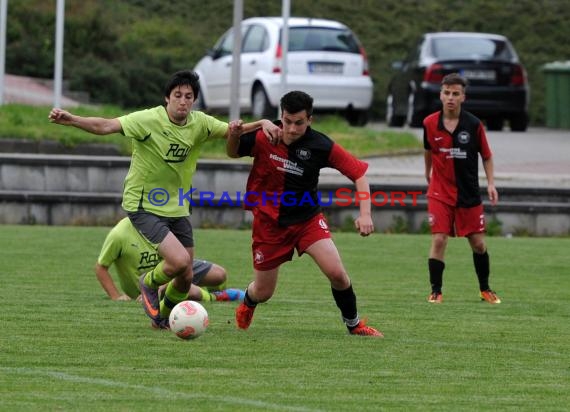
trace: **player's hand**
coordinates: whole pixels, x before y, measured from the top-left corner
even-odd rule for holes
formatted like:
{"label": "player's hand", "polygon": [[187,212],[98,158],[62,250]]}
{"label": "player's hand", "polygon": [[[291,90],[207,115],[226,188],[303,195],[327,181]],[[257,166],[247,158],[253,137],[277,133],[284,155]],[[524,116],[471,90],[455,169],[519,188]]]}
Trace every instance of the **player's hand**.
{"label": "player's hand", "polygon": [[282,129],[269,120],[264,120],[262,128],[270,143],[274,145],[279,144],[282,139]]}
{"label": "player's hand", "polygon": [[70,124],[72,119],[72,115],[68,112],[62,109],[57,108],[53,108],[50,112],[48,116],[48,119],[50,122],[59,124],[66,125]]}
{"label": "player's hand", "polygon": [[374,232],[374,225],[370,216],[364,216],[360,215],[355,221],[355,226],[357,230],[361,236],[365,237],[369,235]]}
{"label": "player's hand", "polygon": [[498,202],[498,197],[499,199],[498,193],[494,185],[488,185],[487,190],[489,198],[490,201],[492,205],[496,205]]}
{"label": "player's hand", "polygon": [[229,122],[229,128],[230,138],[239,138],[243,132],[243,122],[240,118],[240,120],[237,120]]}
{"label": "player's hand", "polygon": [[132,299],[127,295],[123,294],[121,295],[114,300],[118,301],[129,301]]}

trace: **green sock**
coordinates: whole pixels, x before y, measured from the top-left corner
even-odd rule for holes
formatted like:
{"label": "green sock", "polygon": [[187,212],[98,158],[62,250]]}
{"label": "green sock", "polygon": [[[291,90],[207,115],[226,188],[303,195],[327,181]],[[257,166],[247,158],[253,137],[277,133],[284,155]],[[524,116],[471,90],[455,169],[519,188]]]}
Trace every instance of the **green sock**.
{"label": "green sock", "polygon": [[179,291],[174,287],[173,282],[171,282],[167,285],[164,297],[160,302],[160,316],[163,318],[168,318],[172,309],[177,304],[187,299],[188,295],[187,291],[183,292]]}
{"label": "green sock", "polygon": [[169,282],[171,278],[167,276],[163,270],[164,262],[165,261],[161,261],[153,270],[147,273],[144,279],[145,284],[149,287],[154,289],[158,289],[158,287]]}
{"label": "green sock", "polygon": [[215,300],[212,295],[208,290],[208,289],[200,287],[199,289],[200,289],[202,297],[202,301],[210,301]]}
{"label": "green sock", "polygon": [[224,282],[216,286],[209,286],[208,285],[207,290],[211,292],[214,291],[221,291],[226,289],[227,281],[224,281]]}

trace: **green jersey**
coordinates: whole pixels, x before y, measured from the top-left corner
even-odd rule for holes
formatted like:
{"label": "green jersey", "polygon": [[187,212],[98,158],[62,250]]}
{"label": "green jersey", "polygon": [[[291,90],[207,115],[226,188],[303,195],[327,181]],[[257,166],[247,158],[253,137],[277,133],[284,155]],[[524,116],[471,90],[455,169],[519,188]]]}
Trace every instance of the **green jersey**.
{"label": "green jersey", "polygon": [[228,124],[199,111],[190,112],[187,123],[183,126],[176,125],[170,121],[165,107],[159,106],[154,108],[138,111],[118,118],[120,122],[125,136],[133,138],[133,147],[130,167],[124,183],[122,208],[128,212],[145,211],[164,217],[180,217],[189,215],[189,204],[183,195],[191,189],[193,176],[202,145],[210,138],[223,138],[227,132]]}
{"label": "green jersey", "polygon": [[160,262],[161,258],[152,244],[141,235],[138,232],[131,223],[128,218],[123,218],[109,233],[106,238],[102,247],[98,260],[99,264],[106,267],[111,267],[114,263],[116,272],[118,276],[121,287],[125,294],[135,300],[140,293],[138,283],[138,279],[141,274],[152,269]]}

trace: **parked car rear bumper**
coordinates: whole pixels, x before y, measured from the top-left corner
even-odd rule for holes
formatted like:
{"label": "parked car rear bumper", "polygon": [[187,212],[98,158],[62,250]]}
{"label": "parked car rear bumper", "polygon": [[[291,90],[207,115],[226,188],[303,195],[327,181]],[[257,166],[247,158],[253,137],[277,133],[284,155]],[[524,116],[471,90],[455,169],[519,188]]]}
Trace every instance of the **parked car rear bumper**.
{"label": "parked car rear bumper", "polygon": [[[369,109],[372,103],[373,95],[373,83],[369,76],[365,76],[359,77],[319,76],[309,79],[305,76],[300,76],[288,75],[286,89],[289,90],[301,90],[312,96],[314,100],[314,108],[318,110],[335,109],[343,110],[351,107],[358,110],[365,110]],[[281,82],[281,76],[277,74],[275,75],[266,75],[261,81],[267,92],[269,101],[273,106],[277,106],[283,93]]]}
{"label": "parked car rear bumper", "polygon": [[[526,87],[515,88],[511,87],[477,87],[473,86],[467,88],[465,101],[462,106],[467,110],[479,116],[496,115],[506,115],[524,112],[528,112],[528,97],[529,93]],[[418,91],[415,102],[417,110],[430,113],[441,109],[441,103],[439,94],[441,85],[422,85],[422,88]]]}

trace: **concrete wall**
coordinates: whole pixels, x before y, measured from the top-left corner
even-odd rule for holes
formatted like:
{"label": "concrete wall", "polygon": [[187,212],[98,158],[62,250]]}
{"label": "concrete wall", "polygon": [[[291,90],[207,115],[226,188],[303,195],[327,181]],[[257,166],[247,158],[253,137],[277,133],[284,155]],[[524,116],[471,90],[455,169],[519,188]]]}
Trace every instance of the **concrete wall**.
{"label": "concrete wall", "polygon": [[[125,215],[120,206],[123,182],[131,160],[127,157],[109,156],[55,155],[29,154],[0,154],[0,224],[97,225],[112,225]],[[495,207],[486,206],[487,221],[495,219],[501,221],[503,234],[526,233],[540,235],[564,235],[570,233],[570,189],[506,188],[501,190],[501,203]],[[377,203],[388,202],[383,206],[373,206],[373,218],[377,231],[401,231],[418,232],[424,227],[427,214],[425,197],[410,194],[425,190],[425,186],[392,184],[386,185],[373,179],[370,191],[379,193],[375,198]],[[228,192],[233,200],[237,191],[244,192],[250,165],[236,161],[199,161],[193,184],[197,191],[215,192],[215,205],[223,192]],[[241,227],[251,224],[251,214],[238,207],[232,207],[226,204],[222,207],[202,206],[193,208],[192,220],[195,227]],[[332,226],[348,226],[358,213],[357,207],[342,207],[333,205],[324,209]],[[353,189],[352,184],[334,171],[324,170],[320,189],[325,195],[340,188]]]}

